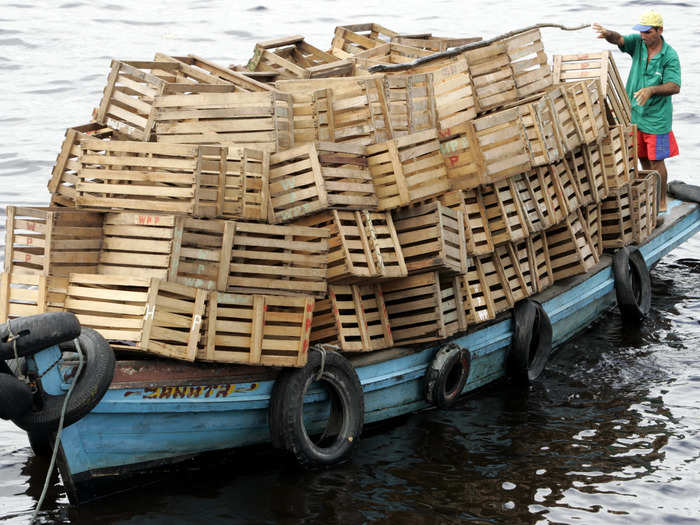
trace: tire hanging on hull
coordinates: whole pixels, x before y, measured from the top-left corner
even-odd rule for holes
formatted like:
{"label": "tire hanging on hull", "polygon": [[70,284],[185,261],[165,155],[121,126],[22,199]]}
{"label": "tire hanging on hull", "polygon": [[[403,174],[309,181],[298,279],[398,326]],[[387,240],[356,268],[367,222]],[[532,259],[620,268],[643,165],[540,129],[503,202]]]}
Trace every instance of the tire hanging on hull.
{"label": "tire hanging on hull", "polygon": [[651,302],[651,280],[648,268],[639,249],[633,246],[627,246],[618,250],[613,257],[613,273],[618,307],[624,320],[637,323],[647,316],[650,310]]}
{"label": "tire hanging on hull", "polygon": [[528,385],[537,379],[544,369],[552,350],[552,326],[549,318],[542,305],[534,300],[526,299],[515,306],[513,314],[513,338],[510,351],[507,358],[507,373],[517,384]]}
{"label": "tire hanging on hull", "polygon": [[449,343],[439,349],[426,372],[425,385],[425,397],[428,402],[440,408],[448,408],[454,405],[465,386],[468,380],[471,364],[471,356],[470,352],[454,343]]}

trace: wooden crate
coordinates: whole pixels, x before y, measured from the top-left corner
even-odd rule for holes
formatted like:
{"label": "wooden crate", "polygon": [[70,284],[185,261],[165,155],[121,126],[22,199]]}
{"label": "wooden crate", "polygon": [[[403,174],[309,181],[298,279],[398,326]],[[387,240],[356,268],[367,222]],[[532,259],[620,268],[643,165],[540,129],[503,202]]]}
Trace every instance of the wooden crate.
{"label": "wooden crate", "polygon": [[608,179],[604,159],[602,145],[599,143],[591,145],[583,145],[582,151],[593,197],[594,202],[600,202],[608,196]]}
{"label": "wooden crate", "polygon": [[557,135],[554,130],[556,123],[553,119],[545,119],[541,118],[540,107],[540,98],[534,101],[521,103],[517,106],[524,129],[524,133],[527,140],[528,152],[530,156],[530,162],[533,167],[545,166],[557,161],[561,158],[561,149],[558,144]]}
{"label": "wooden crate", "polygon": [[603,249],[615,249],[623,247],[633,242],[634,234],[632,224],[632,213],[629,188],[630,183],[626,183],[601,202],[601,222],[603,245]]}
{"label": "wooden crate", "polygon": [[543,291],[554,283],[553,271],[550,262],[546,240],[546,236],[544,232],[539,232],[529,236],[527,240],[527,247],[528,251],[530,268],[533,278],[533,293],[539,293]]}
{"label": "wooden crate", "polygon": [[602,153],[604,161],[604,167],[607,178],[607,184],[609,192],[616,192],[636,177],[638,156],[637,151],[637,129],[635,125],[624,126],[616,125],[610,127],[609,135],[602,140]]}
{"label": "wooden crate", "polygon": [[574,111],[564,86],[559,86],[551,89],[543,96],[537,104],[537,114],[541,122],[542,129],[554,135],[553,140],[558,150],[558,159],[563,158],[565,154],[572,151],[582,145],[582,141]]}
{"label": "wooden crate", "polygon": [[10,319],[43,313],[63,311],[68,283],[68,277],[58,277],[35,273],[3,272],[0,281],[0,322],[4,323]]}
{"label": "wooden crate", "polygon": [[173,255],[168,273],[168,280],[192,287],[210,290],[217,290],[221,279],[221,289],[225,290],[227,277],[226,272],[230,259],[236,222],[213,219],[200,219],[189,217],[182,217],[177,220],[175,233],[173,241]]}
{"label": "wooden crate", "polygon": [[457,333],[466,331],[468,326],[464,301],[464,293],[462,289],[462,275],[451,275],[440,274],[440,282],[441,304],[442,314],[445,325],[445,330],[447,338]]}
{"label": "wooden crate", "polygon": [[592,246],[592,252],[597,261],[599,261],[603,253],[603,248],[601,213],[601,202],[596,202],[582,208],[582,212],[586,228],[588,232]]}
{"label": "wooden crate", "polygon": [[228,148],[227,167],[223,190],[218,193],[217,216],[227,218],[240,218],[248,220],[266,221],[269,216],[270,193],[269,188],[269,175],[270,153],[246,148],[242,149]]}
{"label": "wooden crate", "polygon": [[635,179],[630,182],[630,201],[632,224],[632,243],[641,244],[647,239],[654,229],[654,218],[656,214],[656,182],[654,174],[646,177]]}
{"label": "wooden crate", "polygon": [[76,204],[83,207],[184,213],[208,217],[216,216],[220,190],[226,164],[227,149],[216,146],[202,146],[148,143],[132,141],[105,141],[93,138],[81,139],[81,152]]}
{"label": "wooden crate", "polygon": [[477,187],[481,184],[485,166],[484,160],[479,147],[474,128],[473,123],[467,122],[462,125],[463,131],[453,134],[453,130],[446,131],[450,136],[439,135],[440,150],[446,169],[450,190],[469,190]]}
{"label": "wooden crate", "polygon": [[505,48],[509,58],[518,98],[524,98],[544,91],[552,85],[552,75],[542,41],[539,28],[532,30],[504,39]]}
{"label": "wooden crate", "polygon": [[228,265],[221,268],[217,287],[219,291],[272,294],[278,295],[305,294],[323,297],[327,290],[327,259],[329,231],[324,228],[317,228],[297,226],[286,226],[236,222]]}
{"label": "wooden crate", "polygon": [[495,308],[489,289],[480,259],[476,256],[470,259],[470,265],[467,272],[458,276],[461,292],[463,297],[462,302],[464,308],[466,321],[468,325],[476,324],[494,319],[496,315]]}
{"label": "wooden crate", "polygon": [[366,74],[372,66],[383,64],[398,64],[411,62],[419,58],[434,54],[430,51],[394,43],[384,43],[380,45],[353,55],[352,58],[355,63],[355,74]]}
{"label": "wooden crate", "polygon": [[[96,273],[107,275],[123,275],[146,279],[150,278],[167,279],[170,268],[178,256],[175,250],[175,238],[177,234],[179,220],[175,215],[122,212],[105,213],[102,231],[102,240]],[[91,273],[84,271],[74,270],[73,273]]]}
{"label": "wooden crate", "polygon": [[554,84],[558,83],[593,79],[598,79],[601,84],[602,95],[606,103],[609,124],[629,125],[631,121],[631,114],[630,103],[626,93],[624,84],[613,59],[611,51],[607,50],[596,53],[579,54],[567,55],[554,55],[552,69]]}
{"label": "wooden crate", "polygon": [[204,336],[196,355],[197,360],[221,363],[237,363],[251,365],[294,367],[303,367],[307,362],[309,342],[314,308],[314,297],[300,295],[294,296],[255,295],[209,292],[207,312],[203,330]]}
{"label": "wooden crate", "polygon": [[362,23],[336,27],[331,45],[332,51],[339,50],[347,54],[355,55],[362,52],[384,44],[399,34],[378,24],[372,23]]}
{"label": "wooden crate", "polygon": [[291,95],[279,92],[237,92],[234,85],[196,86],[177,84],[168,86],[161,95],[155,98],[149,124],[154,132],[156,141],[171,144],[208,144],[227,145],[234,144],[238,147],[247,147],[272,152],[290,148],[294,145],[292,102]]}
{"label": "wooden crate", "polygon": [[563,86],[576,127],[582,144],[594,144],[607,135],[608,125],[606,117],[602,92],[599,80],[593,80],[570,83]]}
{"label": "wooden crate", "polygon": [[562,204],[560,194],[558,181],[553,174],[553,170],[551,166],[545,167],[538,167],[524,174],[523,178],[536,205],[540,220],[540,229],[546,229],[560,222],[564,219],[566,206]]}
{"label": "wooden crate", "polygon": [[481,184],[489,184],[505,179],[510,176],[525,172],[532,168],[523,124],[518,108],[510,108],[477,119],[473,121],[476,139],[483,159],[483,171],[481,175]]}
{"label": "wooden crate", "polygon": [[201,324],[205,311],[206,291],[154,278],[150,279],[119,275],[76,274],[70,274],[65,306],[66,310],[74,313],[82,325],[95,329],[117,349],[138,350],[153,354],[189,361],[194,361],[201,334]]}
{"label": "wooden crate", "polygon": [[424,205],[404,208],[395,211],[396,229],[401,248],[409,274],[422,273],[431,270],[452,273],[462,273],[467,271],[467,248],[465,234],[465,221],[461,210],[449,208],[437,202]]}
{"label": "wooden crate", "polygon": [[379,210],[386,210],[408,205],[445,192],[449,190],[447,172],[440,151],[440,145],[437,139],[437,132],[433,129],[402,137],[379,144],[366,147],[368,157],[369,169],[379,202]]}
{"label": "wooden crate", "polygon": [[369,279],[380,279],[405,277],[408,273],[399,241],[390,212],[382,212],[333,210],[295,221],[299,226],[322,227],[328,229],[330,233],[328,244],[328,282],[349,284]]}
{"label": "wooden crate", "polygon": [[578,185],[571,170],[569,163],[563,159],[551,165],[550,166],[550,174],[555,184],[559,203],[564,216],[564,218],[579,208],[581,200]]}
{"label": "wooden crate", "polygon": [[269,181],[271,205],[270,222],[277,223],[289,222],[294,219],[332,208],[351,209],[377,209],[378,203],[374,186],[368,169],[363,146],[352,144],[337,144],[326,142],[305,145],[271,155]]}
{"label": "wooden crate", "polygon": [[64,208],[35,208],[6,206],[6,227],[4,272],[13,274],[28,273],[66,277],[72,272],[96,272],[102,240],[102,230],[103,214],[97,212]]}
{"label": "wooden crate", "polygon": [[653,211],[650,216],[650,227],[652,231],[657,227],[658,213],[658,207],[659,197],[658,193],[660,190],[660,174],[654,170],[639,170],[637,173],[637,178],[647,180],[648,187],[648,191],[653,192],[653,197],[652,201],[653,205]]}
{"label": "wooden crate", "polygon": [[503,267],[498,257],[494,253],[475,257],[477,260],[477,271],[481,274],[481,278],[484,284],[483,293],[488,296],[487,302],[491,307],[491,311],[494,317],[499,313],[512,308],[514,304],[509,283],[504,272]]}
{"label": "wooden crate", "polygon": [[437,127],[437,119],[436,100],[433,88],[433,82],[430,74],[404,74],[385,77],[384,86],[387,99],[392,136],[394,138]]}
{"label": "wooden crate", "polygon": [[496,42],[487,46],[471,50],[465,52],[476,95],[479,112],[503,106],[516,101],[518,97],[513,71],[510,65],[511,60],[504,42]]}
{"label": "wooden crate", "polygon": [[120,138],[120,134],[112,129],[95,122],[67,129],[63,143],[54,165],[50,179],[47,186],[51,196],[51,206],[59,206],[74,207],[76,203],[77,192],[75,188],[79,181],[80,153],[80,140],[91,137],[107,140]]}
{"label": "wooden crate", "polygon": [[349,60],[341,61],[333,55],[323,51],[306,42],[301,34],[262,42],[258,42],[255,46],[253,57],[249,60],[245,67],[248,72],[268,72],[275,73],[275,79],[298,79],[316,78],[328,76],[341,76],[352,75],[353,69],[353,63]]}
{"label": "wooden crate", "polygon": [[427,272],[389,281],[382,282],[381,286],[389,318],[394,345],[408,345],[437,340],[447,337],[441,300],[439,272]]}
{"label": "wooden crate", "polygon": [[582,215],[580,210],[576,210],[561,223],[545,231],[547,248],[553,275],[555,281],[571,276],[587,272],[596,262]]}
{"label": "wooden crate", "polygon": [[516,241],[527,237],[528,232],[527,220],[520,201],[517,191],[510,180],[506,180],[496,183],[482,186],[477,190],[481,192],[486,213],[487,222],[494,245]]}
{"label": "wooden crate", "polygon": [[[531,184],[527,172],[513,177],[508,181],[519,202],[519,206],[522,211],[528,234],[546,229],[544,225],[545,219],[547,213],[544,193],[541,186],[537,184]],[[533,182],[538,183],[539,181],[535,178]]]}
{"label": "wooden crate", "polygon": [[568,165],[573,180],[577,188],[577,192],[579,197],[579,206],[585,206],[596,201],[596,193],[589,173],[585,155],[582,146],[566,155],[565,161]]}
{"label": "wooden crate", "polygon": [[213,84],[220,83],[235,85],[236,91],[245,92],[260,92],[271,91],[274,89],[269,85],[226,67],[218,65],[208,60],[192,54],[185,56],[171,56],[156,52],[154,60],[158,62],[174,62],[180,64],[180,69],[187,74],[188,79],[197,81],[202,83]]}
{"label": "wooden crate", "polygon": [[[532,277],[530,271],[527,250],[517,251],[516,244],[510,242],[496,247],[494,253],[494,259],[501,277],[508,302],[511,308],[517,302],[527,297],[533,293],[532,288]],[[526,246],[521,243],[521,246]]]}
{"label": "wooden crate", "polygon": [[468,64],[464,56],[458,56],[455,61],[428,74],[432,84],[431,88],[435,100],[435,109],[437,116],[437,126],[441,139],[453,136],[464,131],[466,123],[477,117],[477,104]]}
{"label": "wooden crate", "polygon": [[488,224],[487,214],[482,192],[477,189],[470,190],[455,190],[441,195],[439,199],[442,204],[452,209],[461,211],[463,215],[465,227],[465,235],[467,247],[467,254],[484,254],[493,252],[494,246],[493,239]]}
{"label": "wooden crate", "polygon": [[[362,79],[352,78],[341,84],[333,82],[330,87],[314,91],[310,99],[313,134],[313,138],[307,137],[299,137],[298,129],[300,119],[302,126],[309,124],[305,120],[305,108],[298,99],[309,96],[305,94],[295,95],[295,136],[306,142],[316,140],[340,143],[348,142],[360,145],[376,144],[390,139],[393,135],[384,85],[381,77]],[[301,111],[298,116],[297,111],[300,107]]]}
{"label": "wooden crate", "polygon": [[328,298],[316,301],[310,339],[312,344],[319,343],[328,343],[337,345],[344,352],[366,352],[390,347],[394,344],[386,307],[381,288],[378,284],[368,284],[366,285],[330,285]]}

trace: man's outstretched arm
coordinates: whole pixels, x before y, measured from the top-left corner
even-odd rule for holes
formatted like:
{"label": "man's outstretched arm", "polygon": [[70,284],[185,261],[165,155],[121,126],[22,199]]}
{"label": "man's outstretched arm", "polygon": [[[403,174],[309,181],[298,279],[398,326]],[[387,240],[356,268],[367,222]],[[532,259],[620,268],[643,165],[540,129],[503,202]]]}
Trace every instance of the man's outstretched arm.
{"label": "man's outstretched arm", "polygon": [[598,38],[604,39],[608,42],[617,46],[622,47],[624,43],[624,37],[618,33],[604,28],[597,23],[593,23],[592,26],[594,30],[598,32]]}

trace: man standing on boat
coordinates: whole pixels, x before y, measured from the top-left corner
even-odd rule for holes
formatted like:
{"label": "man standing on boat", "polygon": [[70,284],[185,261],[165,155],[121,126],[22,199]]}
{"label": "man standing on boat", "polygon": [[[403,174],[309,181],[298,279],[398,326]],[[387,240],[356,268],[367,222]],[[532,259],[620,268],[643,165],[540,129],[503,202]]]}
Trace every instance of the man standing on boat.
{"label": "man standing on boat", "polygon": [[660,211],[667,211],[666,199],[667,171],[664,159],[678,155],[678,147],[672,129],[672,107],[671,96],[680,92],[681,78],[680,63],[676,51],[666,43],[662,35],[663,29],[663,19],[659,13],[651,10],[643,13],[638,24],[632,28],[640,33],[623,36],[616,32],[604,28],[597,23],[592,26],[598,33],[598,37],[618,46],[620,50],[632,56],[633,61],[626,85],[626,91],[631,103],[632,123],[637,125],[638,151],[643,170],[657,170],[661,176]]}

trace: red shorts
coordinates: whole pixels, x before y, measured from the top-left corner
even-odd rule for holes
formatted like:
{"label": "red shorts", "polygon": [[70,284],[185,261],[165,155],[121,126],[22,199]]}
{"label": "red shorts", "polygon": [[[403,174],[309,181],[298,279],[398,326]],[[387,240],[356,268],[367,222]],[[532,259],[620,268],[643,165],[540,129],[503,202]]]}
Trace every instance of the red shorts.
{"label": "red shorts", "polygon": [[637,130],[637,140],[638,154],[639,158],[646,158],[650,160],[661,160],[678,155],[679,152],[673,131],[661,135],[650,134]]}

